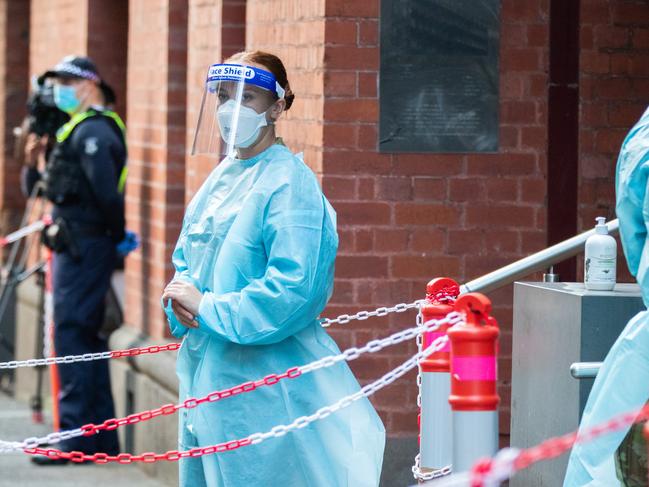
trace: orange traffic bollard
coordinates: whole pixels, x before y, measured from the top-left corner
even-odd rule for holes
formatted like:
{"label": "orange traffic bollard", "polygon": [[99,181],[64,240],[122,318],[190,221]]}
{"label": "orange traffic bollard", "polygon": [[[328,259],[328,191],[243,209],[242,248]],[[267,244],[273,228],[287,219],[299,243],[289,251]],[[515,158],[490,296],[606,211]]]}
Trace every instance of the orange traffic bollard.
{"label": "orange traffic bollard", "polygon": [[464,322],[456,325],[448,330],[447,334],[451,343],[451,392],[449,400],[453,413],[453,470],[457,472],[468,471],[479,458],[495,456],[498,446],[498,411],[499,397],[497,393],[497,343],[499,332],[496,321],[491,315],[491,301],[480,293],[470,293],[458,297],[454,309],[464,316]]}

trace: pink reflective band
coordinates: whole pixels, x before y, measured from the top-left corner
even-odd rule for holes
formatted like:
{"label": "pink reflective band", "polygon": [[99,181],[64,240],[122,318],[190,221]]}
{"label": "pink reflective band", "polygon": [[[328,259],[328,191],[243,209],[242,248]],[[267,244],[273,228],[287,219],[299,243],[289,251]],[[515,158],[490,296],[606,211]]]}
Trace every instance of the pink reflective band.
{"label": "pink reflective band", "polygon": [[457,380],[464,381],[495,381],[497,374],[495,357],[491,356],[472,356],[468,357],[452,357],[451,364],[451,373]]}
{"label": "pink reflective band", "polygon": [[[439,337],[446,336],[446,332],[439,332],[428,332],[424,334],[424,349],[430,345]],[[443,348],[436,352],[450,352],[450,340],[447,340]]]}

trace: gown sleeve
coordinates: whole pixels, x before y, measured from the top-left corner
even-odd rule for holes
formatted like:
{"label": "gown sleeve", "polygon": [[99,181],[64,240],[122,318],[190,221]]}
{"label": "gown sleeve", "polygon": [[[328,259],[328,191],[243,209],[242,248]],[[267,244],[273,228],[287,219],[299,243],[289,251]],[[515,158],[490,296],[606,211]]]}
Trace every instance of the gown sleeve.
{"label": "gown sleeve", "polygon": [[263,242],[268,258],[263,276],[252,281],[240,291],[216,295],[211,292],[204,293],[199,308],[199,326],[225,340],[244,345],[265,345],[279,342],[311,324],[325,306],[333,274],[333,263],[336,253],[326,246],[336,245],[335,237],[330,238],[324,228],[326,211],[324,199],[314,178],[312,184],[304,180],[284,185],[271,196],[266,208],[263,226]]}
{"label": "gown sleeve", "polygon": [[[188,268],[182,247],[182,244],[184,236],[184,230],[181,230],[180,236],[172,255],[172,261],[176,270],[174,279],[184,279],[190,282]],[[187,333],[189,329],[181,324],[179,320],[176,317],[171,306],[171,300],[161,303],[166,315],[172,335],[178,338],[182,337]]]}

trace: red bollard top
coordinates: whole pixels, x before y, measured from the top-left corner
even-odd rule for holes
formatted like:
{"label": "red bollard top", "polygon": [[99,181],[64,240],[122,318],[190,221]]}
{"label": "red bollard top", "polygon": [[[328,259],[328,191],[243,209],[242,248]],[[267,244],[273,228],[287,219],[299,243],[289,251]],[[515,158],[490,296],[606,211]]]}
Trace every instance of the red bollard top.
{"label": "red bollard top", "polygon": [[[454,304],[456,299],[459,294],[459,285],[455,280],[448,278],[442,277],[431,280],[427,286],[427,293],[426,302],[422,307],[423,318],[425,323],[431,320],[437,320],[441,319],[454,310]],[[450,370],[450,342],[446,346],[440,350],[431,354],[425,359],[421,361],[421,367],[423,372],[444,372],[448,373]],[[445,335],[449,325],[445,324],[435,331],[424,333],[423,342],[423,348],[427,347],[437,338]]]}
{"label": "red bollard top", "polygon": [[465,317],[465,324],[458,324],[447,331],[451,347],[451,392],[449,400],[453,411],[496,411],[499,401],[499,397],[497,393],[497,342],[499,331],[496,320],[490,315],[491,309],[491,301],[485,296],[478,293],[469,293],[458,298],[455,304],[455,309]]}

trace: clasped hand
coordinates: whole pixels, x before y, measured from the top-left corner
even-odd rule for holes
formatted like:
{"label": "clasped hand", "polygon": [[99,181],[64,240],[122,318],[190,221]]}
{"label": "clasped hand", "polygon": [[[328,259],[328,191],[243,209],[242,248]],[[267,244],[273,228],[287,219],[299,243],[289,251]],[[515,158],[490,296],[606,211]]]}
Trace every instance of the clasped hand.
{"label": "clasped hand", "polygon": [[173,312],[182,325],[191,328],[197,328],[198,324],[196,320],[199,311],[199,307],[202,297],[202,293],[192,284],[182,280],[177,279],[170,282],[165,288],[162,297],[164,303],[171,298]]}

